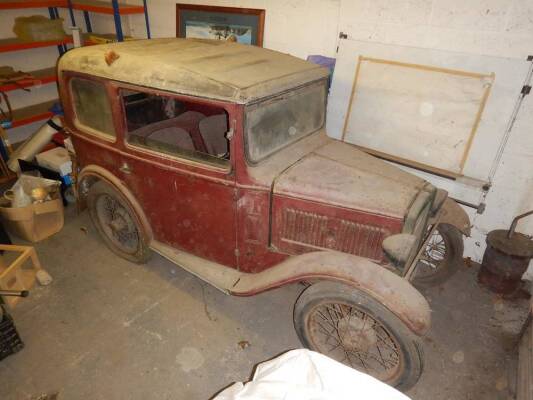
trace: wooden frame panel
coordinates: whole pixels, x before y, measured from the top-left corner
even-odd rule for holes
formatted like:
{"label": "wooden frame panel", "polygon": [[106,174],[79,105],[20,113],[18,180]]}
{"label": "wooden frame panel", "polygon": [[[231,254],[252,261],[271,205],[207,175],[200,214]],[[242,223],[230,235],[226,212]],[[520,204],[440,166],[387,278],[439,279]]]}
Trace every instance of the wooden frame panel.
{"label": "wooden frame panel", "polygon": [[[419,64],[401,62],[363,56],[359,56],[356,64],[355,75],[349,102],[348,111],[345,118],[342,133],[342,140],[346,140],[350,119],[356,98],[358,86],[361,82],[361,74],[362,64],[365,62],[378,64],[386,66],[406,68],[439,74],[447,74],[453,77],[470,78],[488,82],[484,84],[484,90],[479,100],[479,104],[468,136],[465,142],[464,150],[456,170],[447,169],[401,156],[367,146],[356,144],[363,150],[381,158],[390,160],[398,163],[442,176],[452,178],[456,178],[461,176],[476,132],[494,80],[494,74],[484,74],[455,69],[451,69]],[[389,116],[384,115],[383,118],[389,118]]]}

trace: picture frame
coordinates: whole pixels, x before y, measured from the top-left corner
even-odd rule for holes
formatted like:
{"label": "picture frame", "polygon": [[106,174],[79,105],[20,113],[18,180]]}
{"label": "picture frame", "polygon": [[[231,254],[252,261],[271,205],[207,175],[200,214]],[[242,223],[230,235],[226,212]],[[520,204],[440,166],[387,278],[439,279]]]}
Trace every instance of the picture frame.
{"label": "picture frame", "polygon": [[182,38],[193,38],[225,40],[262,47],[264,31],[265,13],[265,9],[258,9],[187,4],[178,4],[176,6],[176,36]]}

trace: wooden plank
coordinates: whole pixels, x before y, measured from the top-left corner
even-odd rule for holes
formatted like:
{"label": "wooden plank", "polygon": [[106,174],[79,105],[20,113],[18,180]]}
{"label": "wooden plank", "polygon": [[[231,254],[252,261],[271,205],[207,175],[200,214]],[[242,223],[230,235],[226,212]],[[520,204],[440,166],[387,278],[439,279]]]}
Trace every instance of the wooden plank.
{"label": "wooden plank", "polygon": [[17,9],[36,8],[59,7],[66,7],[68,3],[66,0],[0,0],[0,9]]}
{"label": "wooden plank", "polygon": [[7,83],[0,86],[0,91],[5,92],[20,89],[21,87],[26,88],[34,86],[37,86],[57,81],[56,69],[57,68],[53,67],[32,71],[27,72],[35,78],[27,78],[19,80],[15,83]]}
{"label": "wooden plank", "polygon": [[46,47],[54,46],[68,43],[72,43],[72,37],[66,36],[63,40],[45,41],[23,41],[17,38],[10,38],[0,39],[0,53],[7,52],[23,50],[35,48]]}
{"label": "wooden plank", "polygon": [[[112,14],[114,13],[112,5],[111,0],[107,1],[93,0],[74,0],[72,3],[74,9],[84,11],[86,11],[104,14]],[[132,5],[125,3],[119,3],[119,12],[121,15],[134,14],[140,14],[144,13],[144,7],[137,5]]]}
{"label": "wooden plank", "polygon": [[13,111],[13,119],[11,128],[26,125],[34,122],[51,118],[54,114],[50,110],[54,104],[59,101],[55,99],[53,100],[44,102],[14,110]]}
{"label": "wooden plank", "polygon": [[429,165],[393,155],[391,154],[382,152],[359,145],[354,145],[363,151],[370,154],[382,159],[398,163],[398,164],[410,167],[417,169],[421,171],[432,173],[439,176],[452,179],[456,179],[463,176],[463,175]]}

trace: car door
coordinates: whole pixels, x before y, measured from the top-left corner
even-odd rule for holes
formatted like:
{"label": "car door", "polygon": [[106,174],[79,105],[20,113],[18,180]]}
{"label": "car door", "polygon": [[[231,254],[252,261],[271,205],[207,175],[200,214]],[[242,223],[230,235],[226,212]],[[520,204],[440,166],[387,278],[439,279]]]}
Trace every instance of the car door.
{"label": "car door", "polygon": [[155,240],[203,258],[232,267],[237,267],[236,245],[236,230],[235,177],[226,134],[229,128],[231,105],[182,96],[174,96],[137,87],[117,85],[115,98],[121,103],[121,114],[116,123],[124,133],[123,149],[119,171],[120,176],[140,202],[152,228]]}

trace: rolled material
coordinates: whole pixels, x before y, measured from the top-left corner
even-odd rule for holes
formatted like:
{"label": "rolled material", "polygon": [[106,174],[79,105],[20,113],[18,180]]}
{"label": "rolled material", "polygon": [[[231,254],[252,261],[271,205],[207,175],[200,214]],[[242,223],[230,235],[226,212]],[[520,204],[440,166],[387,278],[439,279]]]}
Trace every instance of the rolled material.
{"label": "rolled material", "polygon": [[58,132],[62,129],[61,120],[59,116],[55,116],[43,124],[40,128],[12,153],[7,163],[10,170],[17,173],[20,173],[20,167],[18,161],[19,159],[27,161],[31,161],[37,153],[39,153],[51,140],[54,134]]}

